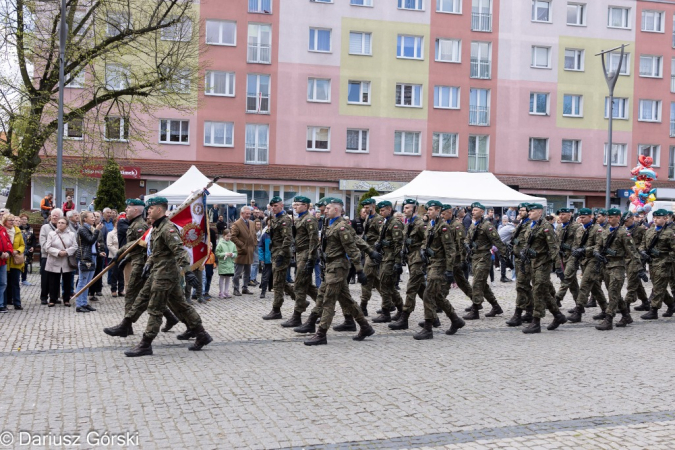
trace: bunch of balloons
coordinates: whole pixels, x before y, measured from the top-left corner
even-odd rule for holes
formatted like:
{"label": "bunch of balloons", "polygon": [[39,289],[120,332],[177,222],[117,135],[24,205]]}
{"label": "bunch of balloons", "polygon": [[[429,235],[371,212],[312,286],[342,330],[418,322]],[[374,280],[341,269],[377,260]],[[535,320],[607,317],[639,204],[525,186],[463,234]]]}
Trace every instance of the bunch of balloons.
{"label": "bunch of balloons", "polygon": [[656,189],[652,187],[652,183],[657,177],[657,173],[652,169],[653,160],[650,156],[639,155],[639,164],[631,170],[632,179],[635,183],[633,188],[633,193],[630,197],[630,211],[634,213],[643,210],[646,212],[650,212],[656,199]]}

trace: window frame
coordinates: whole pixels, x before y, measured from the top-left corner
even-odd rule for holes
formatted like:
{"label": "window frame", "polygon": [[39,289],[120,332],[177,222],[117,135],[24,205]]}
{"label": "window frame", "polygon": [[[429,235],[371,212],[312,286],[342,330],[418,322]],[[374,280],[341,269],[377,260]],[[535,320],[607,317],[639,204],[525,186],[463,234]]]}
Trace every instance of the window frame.
{"label": "window frame", "polygon": [[[531,63],[530,67],[534,69],[552,69],[552,47],[548,46],[544,46],[532,45],[531,48]],[[535,65],[535,59],[537,49],[547,49],[547,65],[543,66]]]}
{"label": "window frame", "polygon": [[[86,81],[86,71],[83,69],[78,72],[77,76],[72,79],[70,83],[64,85],[64,88],[73,89],[84,89]],[[73,74],[68,74],[71,75]]]}
{"label": "window frame", "polygon": [[[234,72],[214,70],[206,70],[205,75],[204,96],[229,97],[235,97],[236,93],[236,73]],[[216,83],[213,83],[213,79],[209,80],[209,78],[214,78],[216,73],[226,74],[226,87],[231,85],[231,95],[227,93],[223,94],[207,91],[207,87],[214,87]],[[215,91],[215,87],[213,90]]]}
{"label": "window frame", "polygon": [[[348,54],[358,56],[372,56],[372,32],[350,31],[349,34],[349,41]],[[361,49],[364,50],[365,42],[365,37],[367,34],[370,38],[368,42],[369,42],[369,48],[364,51],[360,53],[352,53],[351,48],[351,42],[352,34],[357,34],[361,35]]]}
{"label": "window frame", "polygon": [[425,5],[424,0],[411,0],[414,1],[416,5],[419,5],[419,7],[412,8],[408,8],[400,5],[404,5],[406,0],[398,0],[397,3],[397,9],[401,10],[412,11],[421,11],[421,12],[425,11]]}
{"label": "window frame", "polygon": [[[484,173],[490,171],[490,143],[491,139],[489,134],[473,134],[472,132],[469,136],[467,147],[467,162],[468,164],[467,171],[473,173]],[[478,158],[484,156],[485,156],[486,167],[485,170],[471,170],[471,159],[475,157],[475,162],[476,168],[478,165]],[[485,139],[486,143],[486,154],[484,155],[479,154],[480,141]],[[474,141],[474,155],[471,154],[471,144],[472,138]]]}
{"label": "window frame", "polygon": [[[308,51],[318,53],[332,53],[332,28],[313,27],[309,27],[309,42]],[[329,34],[329,50],[324,50],[312,49],[312,31],[314,31],[314,44],[318,46],[319,38],[319,31],[327,31]]]}
{"label": "window frame", "polygon": [[[125,89],[129,86],[128,79],[131,73],[127,66],[119,63],[105,63],[105,86],[106,90],[113,92],[118,91]],[[111,90],[111,85],[109,84],[108,73],[109,67],[114,67],[119,70],[119,74],[126,75],[125,80],[117,80],[123,82],[124,84],[123,86],[119,84],[114,86]]]}
{"label": "window frame", "polygon": [[[365,7],[373,7],[373,0],[350,0],[350,6]],[[364,3],[364,4],[358,4],[352,3],[355,1],[360,1]],[[367,3],[369,3],[370,4],[365,4]]]}
{"label": "window frame", "polygon": [[[106,23],[105,36],[108,38],[114,37],[120,35],[124,30],[113,29],[111,34],[111,25],[121,25],[125,21],[128,26],[127,29],[131,30],[133,28],[130,11],[109,11],[106,17]],[[114,16],[118,18],[122,16],[122,20],[113,24],[113,20],[110,18]]]}
{"label": "window frame", "polygon": [[[423,100],[424,92],[422,84],[404,83],[396,83],[395,106],[403,108],[423,108]],[[398,104],[397,102],[398,92],[400,86],[401,93],[400,97],[403,102],[404,100],[404,91],[407,86],[412,87],[412,100],[416,99],[415,98],[415,87],[419,87],[419,105],[410,104],[412,105]]]}
{"label": "window frame", "polygon": [[[238,25],[237,21],[233,20],[207,19],[205,22],[205,44],[210,45],[222,46],[235,47],[237,46],[237,33]],[[234,31],[233,35],[234,39],[233,43],[229,43],[221,42],[223,35],[223,29],[221,25],[225,23],[234,24]],[[209,37],[208,31],[209,23],[218,23],[219,28],[218,32],[219,36],[219,42],[208,42],[208,35]]]}
{"label": "window frame", "polygon": [[[346,152],[348,153],[365,154],[369,153],[370,135],[369,129],[361,128],[347,128],[346,133],[347,138],[346,141]],[[349,136],[348,138],[350,132],[359,132],[359,139],[358,137],[359,147],[363,142],[363,133],[366,132],[366,149],[356,150],[347,148],[347,144],[349,141]]]}
{"label": "window frame", "polygon": [[[124,143],[129,142],[129,118],[122,116],[106,116],[104,119],[104,127],[103,140],[107,142],[119,142]],[[119,119],[119,138],[108,138],[108,123],[109,119]],[[123,136],[126,131],[126,138]]]}
{"label": "window frame", "polygon": [[[352,105],[371,105],[372,94],[372,90],[371,88],[372,84],[370,81],[358,80],[348,80],[347,91],[347,104]],[[363,97],[363,88],[364,84],[367,85],[368,93],[368,102],[353,102],[349,100],[349,88],[352,83],[357,84],[355,83],[360,83],[359,92],[359,98],[362,99]]]}
{"label": "window frame", "polygon": [[[564,52],[563,65],[563,70],[568,71],[581,72],[585,71],[585,49],[565,48]],[[574,59],[575,67],[577,62],[579,63],[579,68],[569,68],[566,66],[567,54],[568,51],[574,52]]]}
{"label": "window frame", "polygon": [[[629,114],[629,108],[630,104],[629,102],[629,98],[618,97],[614,97],[614,101],[620,101],[623,103],[623,107],[624,117],[614,117],[613,115],[613,120],[629,120],[630,115]],[[605,114],[604,118],[609,119],[610,110],[609,99],[608,95],[605,99]],[[613,104],[612,107],[613,110]]]}
{"label": "window frame", "polygon": [[[567,139],[563,138],[561,145],[561,158],[560,162],[563,163],[582,164],[582,139]],[[579,160],[563,160],[563,154],[564,144],[566,141],[574,143],[576,148],[573,148],[573,152],[576,151]]]}
{"label": "window frame", "polygon": [[[470,78],[475,79],[492,79],[492,42],[488,41],[471,41],[470,60]],[[481,62],[487,61],[488,71],[489,72],[487,77],[473,76],[474,54],[474,43],[478,50],[478,56],[482,56],[482,52],[480,50],[482,46],[487,45],[487,58],[482,58],[476,57],[476,62],[475,62],[477,69],[476,73],[479,75],[481,74]]]}
{"label": "window frame", "polygon": [[[456,38],[437,38],[435,41],[435,61],[445,63],[453,63],[458,64],[462,62],[462,39]],[[441,59],[441,54],[440,50],[441,48],[442,42],[447,42],[447,45],[452,45],[453,51],[456,43],[457,53],[457,60],[451,60]]]}
{"label": "window frame", "polygon": [[[630,30],[631,28],[631,23],[630,19],[631,7],[624,7],[609,5],[608,8],[608,17],[607,28],[617,29],[621,29]],[[611,14],[612,10],[623,10],[625,13],[625,18],[622,12],[622,22],[625,23],[625,26],[615,26],[611,25]]]}
{"label": "window frame", "polygon": [[[462,10],[462,0],[436,0],[436,10],[435,10],[437,13],[461,15],[463,11]],[[445,2],[450,2],[454,5],[458,5],[458,11],[446,11],[441,9],[441,5],[447,3]]]}
{"label": "window frame", "polygon": [[[320,126],[308,125],[307,128],[307,135],[312,129],[312,141],[313,147],[311,148],[307,146],[306,151],[311,152],[330,152],[331,142],[331,126]],[[326,143],[327,147],[326,149],[321,149],[316,147],[316,143],[317,141],[316,137],[318,131],[322,130],[327,128],[328,132]],[[307,142],[310,139],[306,139]]]}
{"label": "window frame", "polygon": [[[246,62],[252,64],[272,64],[273,36],[273,28],[271,23],[253,22],[249,22],[247,25],[247,39],[246,46],[247,50],[246,58]],[[258,27],[257,37],[257,41],[254,46],[257,50],[257,59],[250,58],[250,49],[253,45],[250,43],[251,27]],[[269,44],[264,44],[262,41],[263,32],[262,31],[263,27],[269,28]],[[265,61],[262,57],[264,46],[268,46],[269,61]]]}
{"label": "window frame", "polygon": [[[550,93],[531,91],[530,94],[530,102],[529,115],[542,116],[550,116]],[[537,112],[537,97],[542,95],[545,96],[545,112]],[[534,101],[532,100],[534,96]],[[534,111],[532,110],[534,106]]]}
{"label": "window frame", "polygon": [[[244,153],[245,164],[256,165],[269,165],[270,137],[270,125],[266,123],[247,123],[245,127],[245,145],[244,143],[245,155]],[[247,155],[249,148],[249,144],[246,140],[249,133],[248,132],[249,127],[255,127],[255,141],[253,149],[257,153],[263,148],[266,150],[266,155],[265,162],[256,161],[248,160]],[[259,142],[259,131],[260,127],[266,127],[266,135],[267,133],[266,141],[267,143],[265,147],[261,146]]]}
{"label": "window frame", "polygon": [[[663,11],[646,9],[642,10],[641,17],[641,32],[658,33],[665,33],[665,11]],[[645,28],[645,14],[648,13],[659,14],[659,29],[655,30],[650,30]],[[656,21],[653,22],[656,23]]]}
{"label": "window frame", "polygon": [[[234,135],[235,131],[234,122],[226,122],[220,121],[204,120],[204,132],[203,145],[206,147],[229,148],[234,148]],[[224,144],[217,144],[213,142],[215,135],[214,129],[216,124],[222,124],[225,126],[224,135]],[[206,139],[207,131],[207,124],[210,124],[211,132],[211,143],[207,143]],[[229,145],[227,144],[228,138],[227,140],[228,123],[231,128],[231,142]]]}
{"label": "window frame", "polygon": [[[332,78],[308,77],[308,92],[307,101],[311,103],[331,103],[332,93],[331,94],[332,86]],[[322,100],[316,99],[317,87],[317,81],[328,81],[327,96],[327,100]],[[310,82],[312,85],[312,93],[314,98],[309,98],[309,90]]]}
{"label": "window frame", "polygon": [[[460,100],[461,88],[457,86],[439,85],[434,85],[434,109],[459,110],[461,105]],[[440,100],[442,99],[441,94],[441,90],[445,88],[448,89],[448,106],[439,106],[437,103],[437,99]],[[453,102],[453,92],[455,92],[456,96],[455,100],[456,106],[452,106]]]}
{"label": "window frame", "polygon": [[[587,3],[569,2],[567,3],[566,26],[587,27],[586,21],[587,7]],[[571,23],[568,21],[569,17],[569,6],[573,6],[577,7],[576,15],[578,21],[580,16],[582,22]],[[581,10],[581,14],[579,14],[579,7]]]}
{"label": "window frame", "polygon": [[269,7],[269,12],[265,12],[260,10],[253,11],[250,9],[251,1],[254,1],[260,7],[257,9],[262,9],[262,5],[265,0],[248,0],[248,7],[247,12],[253,14],[264,14],[269,15],[273,14],[273,0],[268,0],[270,8]]}
{"label": "window frame", "polygon": [[[550,139],[543,137],[529,137],[529,143],[528,160],[531,161],[548,162],[550,159]],[[546,154],[544,159],[535,159],[533,156],[533,152],[534,148],[533,145],[535,140],[541,140],[545,141],[546,149]]]}
{"label": "window frame", "polygon": [[[394,151],[394,155],[399,156],[421,156],[421,143],[422,135],[421,131],[415,131],[395,130]],[[417,152],[405,152],[405,140],[406,134],[410,134],[417,135]],[[400,135],[400,143],[401,151],[397,152],[396,149],[396,143],[397,135]]]}
{"label": "window frame", "polygon": [[[612,147],[623,149],[622,155],[623,163],[615,163],[617,164],[612,163],[612,167],[627,167],[627,148],[628,148],[626,143],[612,143]],[[605,142],[603,148],[604,148],[603,161],[603,165],[606,166],[609,159],[611,159],[611,153],[609,156],[607,151],[609,143]]]}
{"label": "window frame", "polygon": [[[630,76],[630,53],[626,52],[624,54],[624,59],[622,63],[622,66],[618,68],[620,76]],[[609,52],[609,65],[608,69],[611,70],[614,64],[612,63],[613,57],[620,58],[620,52]],[[625,69],[625,73],[620,70]]]}
{"label": "window frame", "polygon": [[[638,64],[639,70],[639,76],[645,78],[663,78],[663,56],[653,55],[648,54],[646,55],[640,55],[639,66]],[[652,62],[651,64],[652,68],[651,75],[646,75],[641,72],[642,60],[643,58],[651,58]],[[654,76],[654,61],[658,61],[658,73]]]}
{"label": "window frame", "polygon": [[[168,145],[190,145],[190,134],[191,128],[189,119],[159,119],[159,130],[158,143]],[[178,141],[178,142],[168,140],[164,141],[161,140],[162,132],[162,122],[166,122],[166,133],[167,139],[170,137],[171,125],[172,122],[181,122],[181,136],[182,134],[183,122],[187,123],[187,141],[185,142]]]}
{"label": "window frame", "polygon": [[[247,73],[246,80],[246,101],[245,110],[246,114],[267,115],[271,115],[271,101],[272,97],[271,92],[271,87],[272,82],[271,78],[271,74],[257,73]],[[260,96],[261,77],[268,77],[268,92],[267,96],[268,110],[264,112],[260,111],[262,110],[253,111],[248,109],[249,91],[249,77],[254,76],[256,77],[256,104],[260,110],[262,103],[262,99],[261,101]]]}
{"label": "window frame", "polygon": [[[84,141],[84,121],[82,117],[78,118],[75,118],[68,122],[64,121],[63,126],[63,138],[67,140],[80,141]],[[81,136],[69,136],[70,128],[69,124],[74,120],[80,121],[80,128]]]}
{"label": "window frame", "polygon": [[[403,34],[397,34],[397,59],[414,60],[424,60],[424,36],[420,36]],[[404,57],[405,49],[404,43],[406,38],[414,38],[414,53],[416,53],[419,48],[419,55],[411,57],[405,56]],[[401,50],[402,54],[399,54],[399,47]],[[417,45],[418,39],[419,41],[419,45]]]}
{"label": "window frame", "polygon": [[[179,42],[188,42],[192,39],[193,31],[193,24],[191,19],[187,17],[183,17],[179,22],[169,27],[162,28],[160,31],[160,41]],[[181,31],[184,26],[188,25],[189,27],[188,39],[183,39],[184,36],[180,35],[179,38],[175,38],[177,31]],[[169,30],[173,30],[172,33],[172,37],[166,34]],[[175,17],[166,17],[170,20],[175,20]]]}
{"label": "window frame", "polygon": [[[638,121],[641,122],[657,123],[661,123],[662,119],[662,101],[653,99],[639,99],[638,104]],[[656,115],[656,118],[646,119],[642,117],[643,107],[643,102],[654,102],[655,106],[654,111]]]}
{"label": "window frame", "polygon": [[[583,94],[563,94],[563,105],[562,116],[570,118],[583,118]],[[579,110],[579,115],[573,114],[565,114],[564,110],[565,106],[565,97],[572,97],[572,110],[574,110],[574,99],[575,97],[579,98],[578,106]]]}
{"label": "window frame", "polygon": [[[459,133],[455,132],[432,132],[431,155],[432,157],[459,158]],[[444,141],[443,136],[454,136],[454,148],[450,154],[445,154],[441,153],[441,149],[443,145]],[[438,148],[435,152],[434,148],[435,142],[438,142]]]}
{"label": "window frame", "polygon": [[[532,9],[531,22],[538,23],[553,23],[552,12],[552,0],[532,0]],[[548,20],[539,20],[536,15],[537,7],[538,4],[544,4],[544,3],[548,5]]]}

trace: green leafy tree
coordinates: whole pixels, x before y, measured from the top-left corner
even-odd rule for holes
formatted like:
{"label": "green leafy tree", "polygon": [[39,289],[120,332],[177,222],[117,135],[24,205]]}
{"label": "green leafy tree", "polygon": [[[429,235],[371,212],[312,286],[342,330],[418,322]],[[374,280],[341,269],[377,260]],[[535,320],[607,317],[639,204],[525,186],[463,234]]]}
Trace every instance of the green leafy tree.
{"label": "green leafy tree", "polygon": [[375,188],[371,187],[365,194],[360,197],[359,202],[358,209],[358,213],[359,215],[362,208],[361,203],[364,200],[381,195]]}
{"label": "green leafy tree", "polygon": [[121,212],[125,209],[125,183],[120,171],[120,167],[115,160],[109,159],[104,168],[96,195],[95,206],[96,210],[101,210],[106,207],[114,209]]}

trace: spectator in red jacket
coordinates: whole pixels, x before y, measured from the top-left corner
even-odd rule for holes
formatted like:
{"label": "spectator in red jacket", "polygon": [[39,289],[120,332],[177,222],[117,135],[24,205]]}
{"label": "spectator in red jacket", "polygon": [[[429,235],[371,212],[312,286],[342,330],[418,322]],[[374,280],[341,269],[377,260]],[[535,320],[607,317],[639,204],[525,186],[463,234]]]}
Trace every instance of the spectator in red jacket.
{"label": "spectator in red jacket", "polygon": [[63,213],[65,216],[68,212],[76,209],[76,205],[74,203],[72,199],[72,196],[68,195],[66,198],[66,202],[63,203]]}

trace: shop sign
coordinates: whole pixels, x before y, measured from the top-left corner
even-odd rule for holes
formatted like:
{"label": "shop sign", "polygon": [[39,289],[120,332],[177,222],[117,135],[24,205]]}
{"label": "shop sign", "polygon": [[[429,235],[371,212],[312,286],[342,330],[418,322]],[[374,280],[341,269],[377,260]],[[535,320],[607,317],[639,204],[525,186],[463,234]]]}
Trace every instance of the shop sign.
{"label": "shop sign", "polygon": [[[122,166],[120,172],[124,179],[141,179],[141,172],[140,167]],[[81,174],[84,176],[96,178],[101,178],[104,168],[103,166],[87,166],[82,168]]]}

